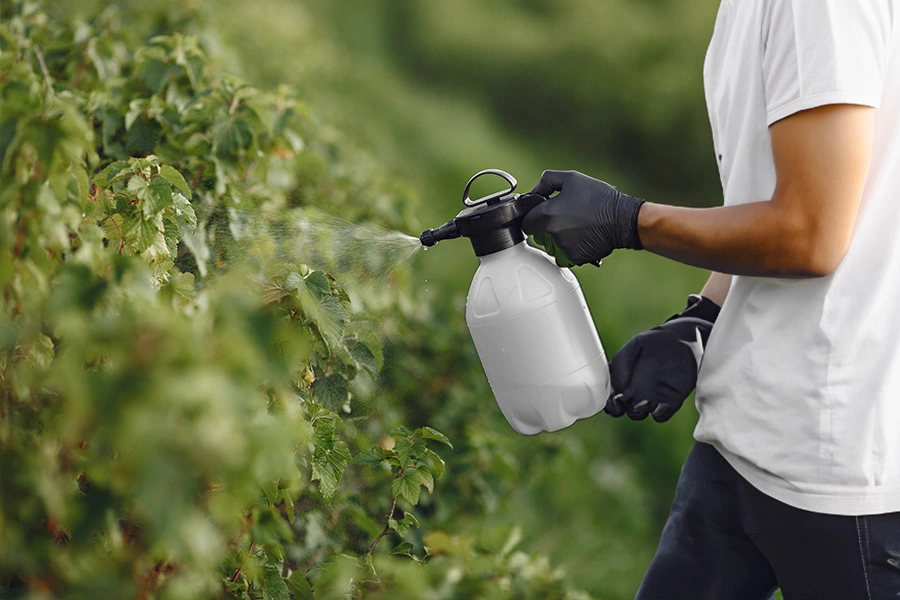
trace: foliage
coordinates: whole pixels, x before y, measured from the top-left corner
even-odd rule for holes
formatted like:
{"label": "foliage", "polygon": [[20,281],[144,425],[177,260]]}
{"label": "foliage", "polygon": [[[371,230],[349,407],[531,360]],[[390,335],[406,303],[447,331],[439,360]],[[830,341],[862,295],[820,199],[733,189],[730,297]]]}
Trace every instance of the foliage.
{"label": "foliage", "polygon": [[[211,69],[198,39],[177,34],[141,40],[139,33],[121,28],[114,8],[73,28],[52,20],[35,4],[19,2],[3,6],[0,63],[2,195],[0,199],[0,478],[0,581],[5,597],[316,598],[358,596],[365,587],[390,595],[392,590],[455,588],[468,579],[484,586],[483,550],[459,558],[471,572],[426,557],[408,537],[419,521],[412,511],[444,472],[444,461],[426,442],[450,443],[444,435],[429,427],[395,429],[386,438],[379,420],[354,417],[353,387],[376,375],[386,361],[372,320],[355,308],[340,283],[326,272],[303,264],[289,248],[298,209],[305,205],[346,206],[370,193],[398,204],[397,187],[358,172],[288,89],[268,94]],[[538,564],[520,579],[558,581],[538,558],[499,552],[494,567],[506,576]],[[444,555],[448,546],[436,532],[426,555]],[[399,541],[392,556],[375,547],[387,535]],[[510,584],[487,585],[503,598],[512,595]],[[385,500],[392,502],[382,529],[376,520]]]}
{"label": "foliage", "polygon": [[[295,243],[313,206],[357,219],[380,217],[406,229],[413,201],[402,185],[379,176],[285,87],[266,93],[216,69],[197,37],[173,33],[176,27],[125,19],[115,7],[75,24],[49,18],[38,3],[4,3],[0,20],[0,290],[0,588],[4,597],[270,598],[433,597],[547,598],[580,597],[546,559],[518,550],[522,534],[508,528],[472,535],[418,530],[440,500],[434,486],[448,468],[434,445],[452,446],[444,434],[424,424],[395,427],[399,414],[373,385],[393,363],[384,351],[377,317],[360,309],[405,311],[415,325],[415,312],[395,272],[393,298],[351,300],[353,265],[344,282],[307,260]],[[191,14],[178,14],[179,30],[187,30]]]}

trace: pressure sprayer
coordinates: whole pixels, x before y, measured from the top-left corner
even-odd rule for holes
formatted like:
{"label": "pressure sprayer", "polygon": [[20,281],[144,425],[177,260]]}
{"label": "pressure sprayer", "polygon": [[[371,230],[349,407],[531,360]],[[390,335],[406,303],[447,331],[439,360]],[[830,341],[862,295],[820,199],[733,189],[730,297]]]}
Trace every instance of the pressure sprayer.
{"label": "pressure sprayer", "polygon": [[[525,436],[565,428],[578,419],[592,416],[604,408],[610,390],[607,359],[578,281],[570,269],[558,267],[547,254],[526,244],[521,224],[526,213],[547,199],[539,195],[514,193],[517,182],[509,173],[490,168],[475,174],[468,182],[463,193],[465,208],[454,219],[435,229],[430,229],[419,235],[422,246],[430,247],[445,239],[468,237],[480,262],[468,294],[466,305],[466,322],[478,354],[499,407],[514,430]],[[473,201],[468,197],[473,181],[485,175],[495,175],[507,180],[508,188]]]}

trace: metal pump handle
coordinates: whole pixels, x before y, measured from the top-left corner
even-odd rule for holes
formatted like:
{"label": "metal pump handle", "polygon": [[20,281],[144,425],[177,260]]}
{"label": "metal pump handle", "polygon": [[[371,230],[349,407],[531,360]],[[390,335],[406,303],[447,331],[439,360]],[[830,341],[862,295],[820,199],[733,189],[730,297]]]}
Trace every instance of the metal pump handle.
{"label": "metal pump handle", "polygon": [[[473,206],[484,203],[489,204],[510,194],[514,191],[517,185],[516,179],[510,174],[498,169],[486,169],[475,174],[468,182],[465,187],[463,194],[463,203],[467,206]],[[469,197],[470,188],[473,182],[479,177],[487,174],[496,175],[504,179],[509,184],[509,188],[483,197],[473,201]]]}

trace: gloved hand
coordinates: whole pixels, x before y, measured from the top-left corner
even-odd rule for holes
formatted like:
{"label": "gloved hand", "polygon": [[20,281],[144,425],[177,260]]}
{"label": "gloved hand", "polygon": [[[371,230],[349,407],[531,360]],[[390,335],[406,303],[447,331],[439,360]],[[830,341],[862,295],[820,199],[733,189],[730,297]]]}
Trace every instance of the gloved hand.
{"label": "gloved hand", "polygon": [[[637,229],[638,212],[644,201],[622,193],[613,186],[575,171],[548,171],[543,173],[539,182],[531,192],[550,198],[530,211],[524,218],[522,226],[525,233],[533,235],[536,242],[555,258],[558,265],[565,267],[597,262],[618,248],[642,249]],[[550,199],[552,192],[560,192]]]}
{"label": "gloved hand", "polygon": [[650,415],[658,422],[666,421],[677,411],[696,386],[699,367],[704,349],[720,309],[718,305],[708,298],[692,295],[685,310],[669,319],[661,325],[635,336],[620,349],[610,362],[610,372],[612,392],[604,410],[614,418],[627,414],[632,420],[642,420]]}

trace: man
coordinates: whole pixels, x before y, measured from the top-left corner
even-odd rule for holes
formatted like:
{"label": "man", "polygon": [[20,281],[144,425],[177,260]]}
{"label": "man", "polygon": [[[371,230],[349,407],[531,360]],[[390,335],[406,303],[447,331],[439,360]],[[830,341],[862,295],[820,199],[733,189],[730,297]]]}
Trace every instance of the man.
{"label": "man", "polygon": [[708,283],[681,314],[628,342],[610,362],[613,391],[605,410],[614,416],[667,420],[697,385],[696,444],[685,464],[657,553],[637,594],[640,600],[763,600],[779,586],[786,600],[900,598],[900,199],[900,0],[722,0],[704,68],[706,95],[724,193],[724,206],[705,210],[666,206],[635,199],[598,180],[574,172],[546,171],[533,192],[552,197],[527,215],[523,227],[563,265],[593,263],[617,248],[642,249],[713,271]]}

